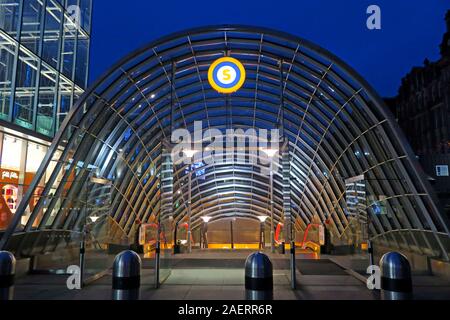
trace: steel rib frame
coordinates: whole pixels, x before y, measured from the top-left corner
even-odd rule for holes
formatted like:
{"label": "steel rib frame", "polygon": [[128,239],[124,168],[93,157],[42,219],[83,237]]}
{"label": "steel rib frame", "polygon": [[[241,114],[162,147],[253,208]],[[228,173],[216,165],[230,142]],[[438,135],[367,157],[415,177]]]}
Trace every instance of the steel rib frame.
{"label": "steel rib frame", "polygon": [[[324,184],[319,181],[319,185],[322,185],[322,189],[321,193],[324,192],[325,189]],[[403,163],[399,163],[398,166],[403,170],[405,170],[404,166],[403,168]],[[416,202],[420,205],[422,205],[422,199],[419,198]],[[406,173],[405,177],[409,178],[409,176],[410,172],[403,171]],[[412,161],[410,157],[411,156],[407,157],[407,161],[410,162]],[[394,131],[398,131],[397,128],[393,127],[395,128],[389,128]],[[429,201],[433,210],[433,208],[434,205],[432,201],[431,202]],[[304,180],[303,187],[304,185],[303,189],[305,188],[307,184],[306,184]],[[370,95],[374,95],[370,92],[366,93],[366,94]],[[410,167],[409,169],[414,171],[414,167]],[[423,181],[420,181],[419,179],[419,184],[422,184],[423,186]],[[444,229],[445,229],[449,230],[447,228],[444,222]],[[434,224],[434,223],[431,219],[430,221],[432,222],[431,226],[435,225]],[[425,194],[429,195],[428,196],[427,198],[429,198],[430,194],[426,192]],[[329,179],[325,179],[327,180],[326,183],[329,183]],[[414,184],[411,182],[412,187],[414,188]],[[256,118],[254,118],[254,123],[256,123]],[[439,220],[440,216],[438,215],[437,217],[439,222]],[[336,79],[341,80],[343,80],[339,77]],[[326,164],[322,167],[327,168]],[[311,185],[312,182],[310,180],[309,184]],[[303,202],[299,204],[301,205],[300,206],[304,204]],[[238,32],[240,28],[236,28]],[[426,218],[429,216],[425,215],[425,219]],[[381,110],[381,112],[382,114],[384,110]],[[301,147],[299,147],[300,152],[301,151]],[[249,30],[245,29],[244,32]],[[317,53],[321,53],[320,51],[318,52],[314,52]],[[313,166],[308,167],[311,169],[312,167]],[[385,188],[381,187],[379,188],[383,189]],[[332,191],[333,195],[335,195],[334,191],[333,193]],[[321,121],[316,121],[317,123]],[[427,190],[427,188],[423,188],[426,190]],[[355,80],[358,82],[358,79]],[[402,157],[402,155],[398,156],[401,157]],[[416,171],[417,176],[419,176],[417,173]],[[344,66],[344,70],[346,69]],[[316,200],[317,201],[318,201],[317,197]],[[319,202],[317,202],[316,207],[318,203]],[[306,111],[305,115],[307,113]],[[349,118],[352,119],[352,117]]]}

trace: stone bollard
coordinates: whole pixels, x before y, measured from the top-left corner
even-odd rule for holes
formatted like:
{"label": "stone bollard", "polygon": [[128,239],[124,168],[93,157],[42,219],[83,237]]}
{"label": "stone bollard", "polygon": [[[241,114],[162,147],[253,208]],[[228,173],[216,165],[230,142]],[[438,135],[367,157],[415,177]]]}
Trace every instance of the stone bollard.
{"label": "stone bollard", "polygon": [[380,260],[381,278],[381,296],[383,300],[407,300],[412,299],[412,281],[411,270],[409,262],[405,256],[397,252],[386,253]]}
{"label": "stone bollard", "polygon": [[12,300],[14,293],[14,283],[16,264],[16,260],[13,254],[9,252],[5,251],[0,251],[0,301]]}
{"label": "stone bollard", "polygon": [[245,268],[245,278],[246,300],[273,300],[273,270],[272,263],[267,255],[261,252],[250,254],[246,261]]}
{"label": "stone bollard", "polygon": [[141,271],[141,259],[138,254],[130,250],[122,252],[115,257],[113,268],[113,278],[112,282],[113,296],[113,300],[139,300],[140,281]]}

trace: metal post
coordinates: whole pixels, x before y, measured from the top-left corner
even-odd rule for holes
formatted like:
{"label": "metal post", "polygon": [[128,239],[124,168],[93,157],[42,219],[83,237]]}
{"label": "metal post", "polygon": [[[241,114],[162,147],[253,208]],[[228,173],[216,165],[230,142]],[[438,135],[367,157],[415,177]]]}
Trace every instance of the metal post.
{"label": "metal post", "polygon": [[370,266],[374,265],[374,257],[373,252],[374,254],[372,243],[372,242],[369,238],[368,242],[368,246],[369,260]]}
{"label": "metal post", "polygon": [[192,181],[192,168],[190,165],[189,172],[189,177],[188,186],[189,190],[188,201],[188,233],[187,231],[188,240],[187,238],[188,244],[188,252],[190,253],[192,252],[191,233],[191,212],[192,192],[192,185],[191,187]]}
{"label": "metal post", "polygon": [[178,254],[181,253],[181,249],[179,244],[178,243],[178,226],[180,221],[178,221],[175,223],[174,234],[174,248],[173,252],[174,254]]}
{"label": "metal post", "polygon": [[160,285],[160,247],[161,249],[160,240],[160,228],[158,225],[158,238],[156,243],[155,256],[155,288],[158,289]]}
{"label": "metal post", "polygon": [[86,182],[87,185],[85,195],[85,204],[84,221],[82,229],[82,236],[80,244],[79,260],[80,266],[80,286],[83,287],[84,285],[84,275],[85,263],[86,241],[86,228],[88,213],[88,197],[89,183],[91,175],[89,171],[88,172],[88,178]]}
{"label": "metal post", "polygon": [[271,249],[272,253],[275,253],[275,249],[274,228],[274,216],[273,197],[273,160],[270,165],[270,203],[271,223],[271,228],[270,232],[271,242]]}
{"label": "metal post", "polygon": [[265,238],[264,236],[265,222],[261,222],[260,225],[260,242],[259,249],[261,249],[261,250],[265,248]]}
{"label": "metal post", "polygon": [[380,261],[381,277],[381,295],[383,300],[407,300],[412,299],[412,292],[413,294],[412,283],[411,268],[409,262],[405,256],[397,252],[389,252],[382,257]]}
{"label": "metal post", "polygon": [[16,264],[16,260],[13,254],[9,252],[5,251],[0,251],[0,301],[12,300],[14,295],[14,283]]}
{"label": "metal post", "polygon": [[233,220],[231,220],[230,223],[230,228],[231,244],[231,249],[234,250],[234,239],[233,224]]}
{"label": "metal post", "polygon": [[290,258],[291,277],[291,287],[294,291],[296,288],[296,269],[295,250],[295,240],[292,240],[291,244],[290,253],[291,253]]}
{"label": "metal post", "polygon": [[207,234],[208,226],[208,222],[204,221],[203,224],[201,231],[203,239],[203,249],[208,249],[208,243]]}
{"label": "metal post", "polygon": [[141,270],[141,260],[139,256],[136,252],[129,250],[122,252],[116,256],[113,266],[113,278],[112,282],[113,294],[113,300],[139,300],[139,294]]}
{"label": "metal post", "polygon": [[272,263],[267,255],[261,252],[250,254],[246,261],[245,268],[245,278],[246,300],[273,300],[273,270]]}
{"label": "metal post", "polygon": [[79,264],[80,262],[80,286],[83,287],[84,281],[84,275],[85,257],[85,230],[85,226],[83,226],[82,239],[80,243]]}

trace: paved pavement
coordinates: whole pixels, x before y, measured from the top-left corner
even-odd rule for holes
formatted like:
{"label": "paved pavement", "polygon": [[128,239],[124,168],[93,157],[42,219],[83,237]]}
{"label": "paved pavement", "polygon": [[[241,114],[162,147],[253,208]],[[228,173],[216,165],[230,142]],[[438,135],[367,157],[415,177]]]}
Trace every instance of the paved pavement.
{"label": "paved pavement", "polygon": [[[245,259],[252,251],[233,251],[213,250],[205,252],[198,250],[189,255],[183,254],[171,257],[170,262],[171,266],[170,275],[169,270],[162,268],[161,275],[165,280],[160,289],[154,289],[154,259],[145,259],[143,265],[140,295],[140,300],[245,300],[244,275]],[[297,272],[297,290],[290,289],[289,255],[284,255],[268,253],[273,263],[274,269],[274,299],[281,300],[375,300],[379,299],[379,292],[368,290],[365,283],[365,278],[362,274],[354,271],[349,267],[355,264],[351,259],[361,260],[361,257],[353,257],[319,256],[313,253],[301,252],[296,256]],[[30,275],[20,279],[16,282],[14,300],[110,300],[112,296],[111,283],[112,283],[111,270],[103,276],[81,290],[68,290],[66,284],[68,275]],[[415,299],[450,299],[450,283],[434,276],[417,276],[413,279]]]}

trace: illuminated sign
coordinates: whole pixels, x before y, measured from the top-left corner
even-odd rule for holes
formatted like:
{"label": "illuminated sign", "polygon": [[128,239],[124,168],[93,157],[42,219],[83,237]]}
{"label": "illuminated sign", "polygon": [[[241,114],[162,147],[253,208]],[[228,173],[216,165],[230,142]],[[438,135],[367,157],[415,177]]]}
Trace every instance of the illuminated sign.
{"label": "illuminated sign", "polygon": [[19,178],[19,173],[15,171],[12,171],[0,169],[0,172],[1,180],[18,180]]}
{"label": "illuminated sign", "polygon": [[234,58],[229,57],[225,57],[217,60],[213,63],[209,69],[208,76],[208,80],[210,84],[214,89],[220,93],[228,94],[233,93],[239,90],[243,85],[246,79],[246,72],[244,67],[241,62]]}

